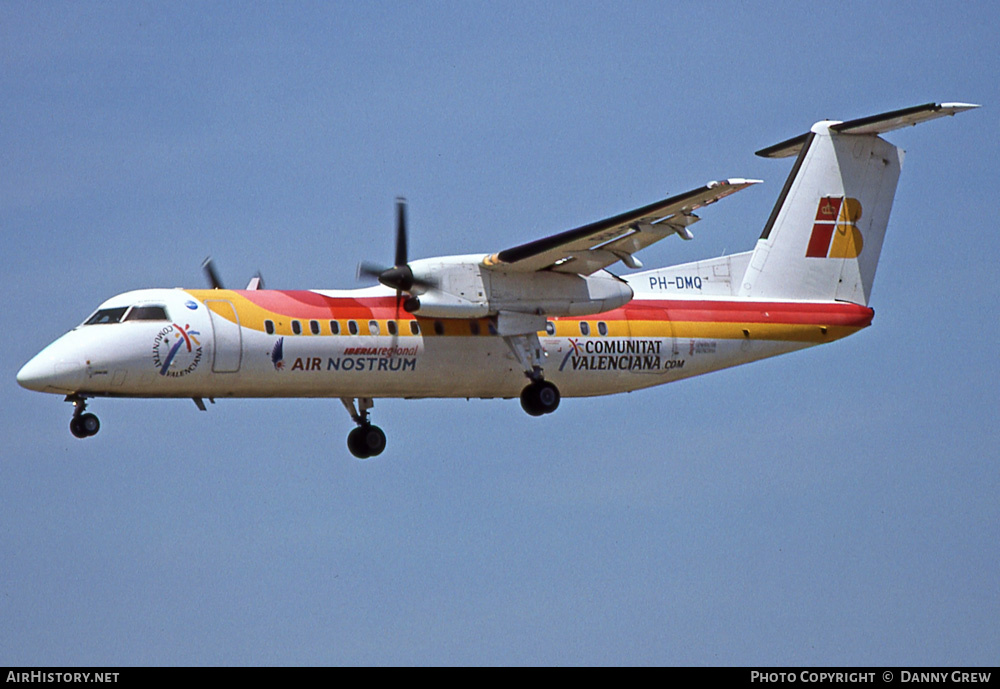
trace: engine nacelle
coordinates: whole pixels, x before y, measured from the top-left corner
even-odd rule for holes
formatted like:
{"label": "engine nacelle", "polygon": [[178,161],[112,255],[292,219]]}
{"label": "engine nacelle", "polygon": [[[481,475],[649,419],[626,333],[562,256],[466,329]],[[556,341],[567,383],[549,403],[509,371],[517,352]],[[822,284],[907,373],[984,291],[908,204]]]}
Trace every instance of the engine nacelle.
{"label": "engine nacelle", "polygon": [[438,289],[432,289],[417,296],[412,296],[403,303],[404,310],[422,317],[439,318],[459,318],[472,319],[485,317],[491,315],[487,302],[475,302],[464,299]]}
{"label": "engine nacelle", "polygon": [[599,271],[589,276],[584,276],[547,271],[525,273],[492,271],[487,269],[485,273],[489,283],[490,306],[493,311],[511,311],[528,312],[551,316],[580,316],[600,313],[621,307],[632,299],[633,293],[628,284],[606,271]]}
{"label": "engine nacelle", "polygon": [[481,256],[458,256],[414,261],[410,265],[414,275],[420,281],[436,285],[432,288],[411,290],[415,298],[407,301],[407,310],[425,317],[454,318],[478,318],[495,315],[501,311],[538,314],[548,316],[580,316],[600,313],[621,307],[632,299],[634,293],[627,283],[603,269],[587,276],[547,271],[523,272],[507,272],[483,267]]}

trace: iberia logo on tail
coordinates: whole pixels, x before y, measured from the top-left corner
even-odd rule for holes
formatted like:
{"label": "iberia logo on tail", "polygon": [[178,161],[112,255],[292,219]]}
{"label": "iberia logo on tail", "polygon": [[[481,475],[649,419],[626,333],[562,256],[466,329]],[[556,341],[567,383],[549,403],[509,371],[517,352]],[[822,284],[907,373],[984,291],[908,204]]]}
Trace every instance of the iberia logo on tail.
{"label": "iberia logo on tail", "polygon": [[862,206],[858,200],[850,197],[822,197],[819,202],[814,225],[807,249],[806,257],[821,258],[855,258],[861,253],[863,246],[863,238],[857,224],[862,214]]}

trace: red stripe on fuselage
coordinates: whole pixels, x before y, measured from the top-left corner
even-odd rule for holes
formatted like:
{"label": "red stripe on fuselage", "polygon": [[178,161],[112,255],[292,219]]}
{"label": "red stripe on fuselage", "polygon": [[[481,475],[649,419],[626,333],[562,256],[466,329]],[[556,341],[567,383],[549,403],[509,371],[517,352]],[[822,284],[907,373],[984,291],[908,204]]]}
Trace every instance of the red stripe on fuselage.
{"label": "red stripe on fuselage", "polygon": [[[236,292],[252,303],[267,310],[293,318],[312,319],[338,318],[342,319],[385,318],[396,318],[396,301],[395,296],[358,298],[342,297],[331,297],[306,290],[285,291],[267,290],[250,290]],[[408,318],[409,314],[401,311],[400,318]]]}
{"label": "red stripe on fuselage", "polygon": [[[590,316],[568,317],[559,320],[661,320],[696,322],[815,324],[860,327],[866,327],[871,324],[874,312],[871,308],[856,304],[841,302],[765,302],[755,301],[679,299],[672,300],[652,299],[635,299],[620,309]],[[263,290],[251,290],[235,292],[257,306],[292,318],[307,319],[337,318],[342,319],[364,319],[373,318],[410,320],[412,315],[397,309],[395,296],[354,298],[350,297],[332,297],[305,290],[289,291]]]}

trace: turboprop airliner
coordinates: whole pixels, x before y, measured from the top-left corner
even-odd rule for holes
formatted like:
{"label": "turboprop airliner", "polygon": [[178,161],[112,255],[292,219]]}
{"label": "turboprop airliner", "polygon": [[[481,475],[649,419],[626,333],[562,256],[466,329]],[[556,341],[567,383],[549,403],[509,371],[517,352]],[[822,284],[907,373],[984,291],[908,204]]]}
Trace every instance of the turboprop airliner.
{"label": "turboprop airliner", "polygon": [[[244,290],[223,289],[210,262],[205,265],[211,289],[145,289],[117,295],[26,363],[16,377],[24,388],[62,395],[74,408],[69,430],[79,439],[95,435],[101,424],[86,408],[88,399],[103,397],[190,398],[204,411],[206,399],[249,397],[339,397],[355,424],[346,441],[356,458],[377,457],[387,445],[384,432],[370,421],[375,398],[519,398],[524,411],[536,417],[555,412],[561,398],[606,395],[650,387],[844,338],[870,325],[874,313],[868,303],[904,153],[879,135],[979,106],[961,103],[931,103],[854,120],[818,122],[806,133],[756,152],[769,158],[794,157],[792,170],[753,250],[672,267],[644,270],[636,252],[673,234],[690,240],[696,211],[757,183],[747,178],[718,181],[582,227],[493,253],[408,260],[405,202],[397,200],[395,261],[392,266],[361,265],[358,273],[378,280],[376,287],[347,290],[267,290],[256,277]],[[634,272],[611,271],[618,262]]]}

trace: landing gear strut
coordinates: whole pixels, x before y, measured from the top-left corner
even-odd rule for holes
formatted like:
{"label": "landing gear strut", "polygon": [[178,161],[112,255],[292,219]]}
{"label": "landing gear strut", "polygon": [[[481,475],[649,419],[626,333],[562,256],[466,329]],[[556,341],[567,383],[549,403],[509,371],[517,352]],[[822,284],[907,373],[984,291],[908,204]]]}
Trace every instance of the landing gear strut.
{"label": "landing gear strut", "polygon": [[349,434],[347,440],[348,449],[356,458],[363,459],[377,456],[382,453],[386,445],[386,437],[382,429],[371,424],[369,420],[369,411],[374,405],[372,398],[357,398],[357,408],[354,398],[341,398],[342,402],[357,425]]}
{"label": "landing gear strut", "polygon": [[98,417],[92,413],[84,413],[86,408],[86,399],[81,396],[72,395],[66,397],[66,401],[71,402],[74,407],[73,416],[69,424],[71,432],[77,438],[86,438],[95,435],[100,429],[100,423]]}
{"label": "landing gear strut", "polygon": [[554,412],[558,407],[560,400],[559,389],[553,384],[545,380],[542,364],[545,355],[536,333],[532,332],[524,335],[504,336],[505,341],[523,368],[525,376],[531,381],[522,391],[520,397],[521,405],[525,412],[532,416],[539,416]]}

